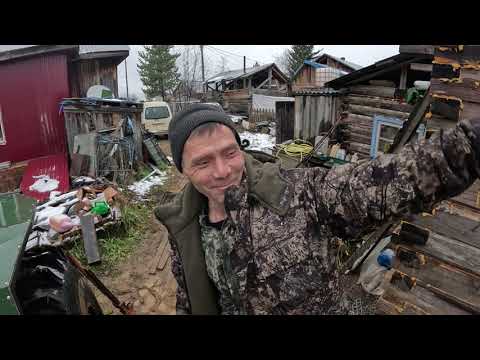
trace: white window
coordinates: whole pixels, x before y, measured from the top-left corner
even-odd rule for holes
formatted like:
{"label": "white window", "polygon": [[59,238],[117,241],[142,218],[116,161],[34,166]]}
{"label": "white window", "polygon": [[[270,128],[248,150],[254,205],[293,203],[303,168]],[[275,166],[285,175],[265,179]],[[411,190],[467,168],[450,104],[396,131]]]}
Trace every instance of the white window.
{"label": "white window", "polygon": [[6,144],[5,132],[4,131],[3,121],[1,107],[0,109],[0,145],[2,145]]}

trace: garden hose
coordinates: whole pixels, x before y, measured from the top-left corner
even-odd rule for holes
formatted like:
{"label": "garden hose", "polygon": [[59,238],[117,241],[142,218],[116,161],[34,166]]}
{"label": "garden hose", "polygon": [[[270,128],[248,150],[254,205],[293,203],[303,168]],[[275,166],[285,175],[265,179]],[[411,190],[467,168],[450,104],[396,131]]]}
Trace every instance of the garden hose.
{"label": "garden hose", "polygon": [[310,154],[313,150],[313,146],[308,142],[298,139],[293,142],[289,144],[280,144],[278,145],[279,149],[277,153],[278,158],[278,154],[282,151],[286,154],[292,157],[300,157],[300,161],[302,161],[304,157]]}

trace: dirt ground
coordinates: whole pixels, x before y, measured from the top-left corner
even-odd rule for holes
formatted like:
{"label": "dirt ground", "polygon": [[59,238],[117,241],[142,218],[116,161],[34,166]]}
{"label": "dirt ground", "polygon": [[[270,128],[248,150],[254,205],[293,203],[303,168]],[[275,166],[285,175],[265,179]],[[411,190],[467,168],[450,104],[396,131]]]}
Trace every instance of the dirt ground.
{"label": "dirt ground", "polygon": [[[109,273],[99,277],[107,286],[121,301],[133,303],[135,314],[148,315],[175,315],[176,294],[176,282],[171,272],[170,249],[168,242],[164,237],[166,230],[152,215],[149,220],[150,230],[139,242],[138,246],[128,258]],[[169,178],[162,187],[162,191],[177,193],[186,185],[186,178],[172,166]],[[95,289],[95,293],[104,313],[118,315],[120,313],[105,296]],[[160,140],[160,146],[167,156],[171,156],[170,148],[168,140]],[[152,191],[151,198],[155,199],[159,194]],[[157,258],[162,252],[162,259]],[[156,266],[160,262],[164,264]]]}

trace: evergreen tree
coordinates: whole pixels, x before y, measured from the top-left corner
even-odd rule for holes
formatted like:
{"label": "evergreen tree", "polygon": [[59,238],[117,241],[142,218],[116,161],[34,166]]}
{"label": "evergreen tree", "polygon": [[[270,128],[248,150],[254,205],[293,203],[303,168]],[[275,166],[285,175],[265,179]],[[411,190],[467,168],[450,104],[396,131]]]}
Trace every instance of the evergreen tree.
{"label": "evergreen tree", "polygon": [[176,60],[179,55],[170,53],[170,52],[174,45],[154,45],[150,46],[144,46],[145,50],[139,52],[139,63],[137,66],[143,85],[143,91],[148,99],[160,95],[165,98],[166,94],[174,89],[178,83],[179,79],[178,70],[176,64]]}
{"label": "evergreen tree", "polygon": [[315,45],[292,45],[288,52],[288,74],[291,79],[297,69],[303,64],[304,60],[307,60],[311,58],[316,54],[313,50]]}

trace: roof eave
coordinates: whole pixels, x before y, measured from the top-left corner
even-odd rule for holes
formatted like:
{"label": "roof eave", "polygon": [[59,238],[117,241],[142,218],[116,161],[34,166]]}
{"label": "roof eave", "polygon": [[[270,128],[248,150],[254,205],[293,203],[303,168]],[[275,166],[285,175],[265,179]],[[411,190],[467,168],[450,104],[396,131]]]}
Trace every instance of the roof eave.
{"label": "roof eave", "polygon": [[54,52],[71,51],[78,50],[78,45],[38,45],[36,46],[6,51],[0,53],[0,62],[7,61],[15,60],[15,59],[28,57],[40,55]]}

